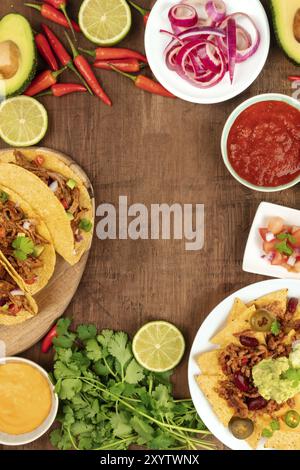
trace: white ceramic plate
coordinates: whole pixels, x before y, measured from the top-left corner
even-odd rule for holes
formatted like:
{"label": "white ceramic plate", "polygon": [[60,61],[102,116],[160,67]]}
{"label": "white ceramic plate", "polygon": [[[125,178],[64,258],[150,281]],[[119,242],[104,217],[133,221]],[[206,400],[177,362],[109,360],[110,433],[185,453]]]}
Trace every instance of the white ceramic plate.
{"label": "white ceramic plate", "polygon": [[192,102],[205,104],[223,102],[240,94],[251,85],[260,73],[266,61],[268,55],[270,44],[270,30],[268,20],[264,8],[259,0],[244,1],[238,0],[225,0],[227,7],[228,15],[237,12],[242,12],[248,14],[254,21],[261,35],[261,43],[256,53],[249,59],[243,63],[236,66],[235,75],[233,84],[230,83],[229,74],[227,74],[219,84],[209,89],[201,89],[194,86],[177,75],[177,73],[168,69],[165,63],[164,50],[170,40],[166,35],[160,33],[160,29],[172,30],[168,18],[168,12],[171,7],[179,2],[179,0],[157,0],[151,12],[147,25],[145,35],[145,44],[146,54],[152,71],[158,80],[165,88],[178,97],[184,100]]}
{"label": "white ceramic plate", "polygon": [[[300,282],[296,280],[287,280],[278,279],[274,280],[268,280],[253,284],[241,289],[228,297],[224,300],[210,313],[201,326],[195,338],[190,354],[188,368],[188,377],[190,393],[195,407],[199,415],[207,427],[217,439],[232,450],[252,450],[246,441],[236,439],[230,432],[218,419],[208,401],[197,384],[195,378],[200,372],[196,362],[197,356],[201,353],[211,350],[215,348],[209,341],[225,324],[229,312],[233,304],[235,298],[238,297],[246,303],[254,299],[280,289],[285,288],[289,288],[289,296],[300,298]],[[264,449],[262,440],[258,449]]]}
{"label": "white ceramic plate", "polygon": [[295,273],[289,272],[281,266],[273,266],[266,260],[262,258],[263,252],[262,246],[263,242],[259,233],[259,228],[266,227],[269,219],[274,216],[282,217],[287,225],[291,225],[300,226],[300,211],[283,206],[265,202],[262,202],[259,206],[252,224],[245,250],[243,262],[243,271],[277,278],[288,279],[296,279],[300,280],[300,273]]}

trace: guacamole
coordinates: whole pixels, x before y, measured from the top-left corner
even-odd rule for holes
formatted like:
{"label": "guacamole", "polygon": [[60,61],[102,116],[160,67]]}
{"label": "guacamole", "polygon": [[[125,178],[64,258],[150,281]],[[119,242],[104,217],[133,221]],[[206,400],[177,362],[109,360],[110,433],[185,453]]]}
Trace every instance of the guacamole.
{"label": "guacamole", "polygon": [[279,404],[283,403],[297,394],[300,393],[300,380],[295,380],[295,374],[292,373],[297,371],[298,368],[300,372],[300,344],[298,344],[290,354],[289,358],[283,357],[275,359],[265,359],[253,367],[252,374],[254,383],[262,397],[268,400],[273,399]]}

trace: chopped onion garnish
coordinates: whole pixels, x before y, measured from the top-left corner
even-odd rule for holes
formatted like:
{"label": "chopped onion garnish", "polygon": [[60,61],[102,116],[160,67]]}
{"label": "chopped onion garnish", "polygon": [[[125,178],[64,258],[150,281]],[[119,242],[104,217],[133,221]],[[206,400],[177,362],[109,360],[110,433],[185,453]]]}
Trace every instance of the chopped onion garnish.
{"label": "chopped onion garnish", "polygon": [[26,220],[27,221],[24,221],[23,225],[23,229],[25,230],[29,230],[31,226],[31,225],[30,221]]}
{"label": "chopped onion garnish", "polygon": [[293,267],[296,263],[297,260],[295,256],[291,255],[288,260],[287,263],[288,265]]}
{"label": "chopped onion garnish", "polygon": [[54,181],[49,185],[49,189],[53,192],[56,192],[58,188],[58,183],[56,180]]}
{"label": "chopped onion garnish", "polygon": [[15,289],[11,291],[10,290],[10,294],[13,296],[24,296],[25,294],[23,290],[19,289]]}
{"label": "chopped onion garnish", "polygon": [[272,241],[276,238],[274,234],[271,232],[267,232],[265,238],[267,242],[271,242]]}
{"label": "chopped onion garnish", "polygon": [[169,10],[169,17],[173,32],[162,30],[160,31],[170,35],[172,39],[165,50],[166,65],[171,70],[177,72],[180,76],[194,85],[201,88],[212,87],[221,81],[228,71],[231,83],[234,79],[236,64],[248,60],[257,50],[260,43],[260,34],[253,20],[246,14],[239,12],[226,16],[226,6],[223,0],[183,0]]}

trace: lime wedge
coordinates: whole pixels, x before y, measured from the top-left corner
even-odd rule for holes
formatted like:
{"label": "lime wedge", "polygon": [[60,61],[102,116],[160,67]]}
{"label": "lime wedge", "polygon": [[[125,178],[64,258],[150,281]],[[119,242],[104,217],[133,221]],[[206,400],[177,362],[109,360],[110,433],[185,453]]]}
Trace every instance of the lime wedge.
{"label": "lime wedge", "polygon": [[118,43],[127,35],[130,29],[132,20],[130,8],[125,0],[84,0],[80,8],[79,15],[79,24],[82,31],[86,38],[99,45],[110,46]]}
{"label": "lime wedge", "polygon": [[185,342],[182,333],[173,324],[163,321],[155,321],[146,324],[137,332],[133,340],[133,353],[137,361],[145,368],[151,371],[158,372],[165,372],[177,366],[183,356],[185,348]]}
{"label": "lime wedge", "polygon": [[48,119],[47,112],[43,105],[33,98],[25,96],[17,96],[3,101],[0,106],[0,137],[8,144],[12,146],[19,147],[29,146],[37,144],[44,136],[48,127]]}

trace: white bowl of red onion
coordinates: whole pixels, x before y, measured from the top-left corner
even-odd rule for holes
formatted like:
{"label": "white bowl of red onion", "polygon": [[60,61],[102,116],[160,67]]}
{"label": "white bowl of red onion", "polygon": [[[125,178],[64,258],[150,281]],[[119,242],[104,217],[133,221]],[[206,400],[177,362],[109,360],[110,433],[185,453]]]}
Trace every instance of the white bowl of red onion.
{"label": "white bowl of red onion", "polygon": [[259,0],[243,1],[235,0],[157,0],[151,12],[147,25],[145,35],[145,48],[150,67],[156,78],[165,88],[176,96],[184,100],[196,103],[205,104],[223,102],[237,96],[250,86],[261,72],[267,59],[270,45],[270,30],[266,12]]}

